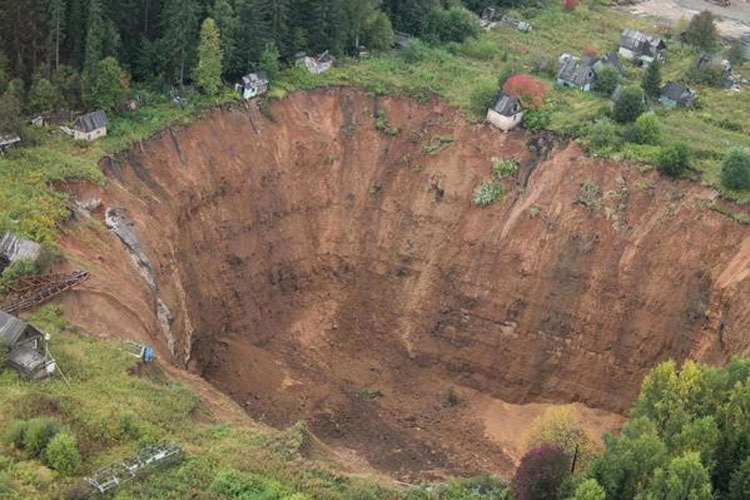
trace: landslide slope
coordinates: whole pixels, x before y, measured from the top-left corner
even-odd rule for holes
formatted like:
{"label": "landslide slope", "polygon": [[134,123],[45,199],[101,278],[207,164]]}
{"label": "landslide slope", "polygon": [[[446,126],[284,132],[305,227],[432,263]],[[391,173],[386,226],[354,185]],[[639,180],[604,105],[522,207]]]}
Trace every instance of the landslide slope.
{"label": "landslide slope", "polygon": [[[468,124],[459,112],[443,103],[372,97],[349,88],[299,93],[271,104],[272,118],[252,106],[246,111],[216,111],[184,129],[172,129],[102,165],[112,182],[105,188],[82,184],[74,187],[80,199],[99,198],[104,204],[91,216],[101,221],[110,207],[129,218],[152,265],[153,285],[147,285],[126,248],[98,224],[80,224],[64,241],[67,255],[94,268],[94,277],[82,290],[66,299],[73,322],[111,336],[151,339],[175,363],[198,373],[243,405],[250,414],[282,427],[302,418],[327,442],[365,458],[371,465],[406,479],[485,470],[509,473],[514,455],[486,436],[479,403],[489,397],[509,402],[581,403],[599,409],[621,413],[633,400],[645,371],[663,358],[697,358],[718,363],[747,346],[750,239],[748,229],[704,208],[711,191],[686,181],[667,181],[628,165],[585,157],[576,144],[545,150],[545,141],[519,132],[505,135],[486,126]],[[513,159],[521,165],[517,178],[508,180],[505,198],[484,210],[473,203],[473,189],[492,175],[492,158]],[[444,397],[452,385],[463,402],[451,407]]]}

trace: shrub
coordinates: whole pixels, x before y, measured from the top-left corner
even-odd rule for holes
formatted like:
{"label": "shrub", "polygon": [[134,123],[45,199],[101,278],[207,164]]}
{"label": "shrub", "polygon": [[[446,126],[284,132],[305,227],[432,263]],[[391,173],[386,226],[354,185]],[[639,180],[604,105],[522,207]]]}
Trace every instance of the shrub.
{"label": "shrub", "polygon": [[8,445],[18,449],[22,449],[24,444],[24,439],[26,431],[28,427],[28,422],[24,420],[14,420],[7,427],[5,435],[5,443]]}
{"label": "shrub", "polygon": [[528,74],[517,74],[510,77],[503,86],[503,91],[507,94],[515,96],[521,100],[524,107],[530,109],[537,109],[542,106],[547,92],[546,86],[541,82],[536,80]]}
{"label": "shrub", "polygon": [[474,203],[482,207],[487,207],[502,197],[504,193],[504,189],[503,184],[499,181],[486,181],[474,190]]}
{"label": "shrub", "polygon": [[562,3],[564,9],[568,11],[574,11],[576,8],[579,2],[579,0],[563,0]]}
{"label": "shrub", "polygon": [[117,437],[121,439],[137,439],[140,437],[141,431],[140,427],[137,422],[134,414],[130,412],[124,412],[119,415],[117,426]]}
{"label": "shrub", "polygon": [[744,61],[744,53],[742,44],[740,40],[734,40],[731,44],[729,49],[727,53],[727,58],[734,66],[741,65]]}
{"label": "shrub", "polygon": [[627,141],[639,144],[658,145],[661,140],[661,125],[657,116],[651,112],[640,116],[633,125],[627,132]]}
{"label": "shrub", "polygon": [[241,473],[233,469],[227,469],[219,472],[216,477],[211,486],[212,491],[229,498],[246,499],[275,499],[286,498],[289,494],[280,483],[262,478]]}
{"label": "shrub", "polygon": [[462,399],[458,395],[453,384],[446,389],[444,397],[444,406],[449,407],[455,407],[460,405]]}
{"label": "shrub", "polygon": [[595,91],[607,97],[612,95],[620,81],[620,74],[616,69],[610,66],[605,66],[597,75],[595,83]]}
{"label": "shrub", "polygon": [[32,457],[39,457],[42,453],[49,442],[60,430],[61,426],[57,419],[41,417],[32,419],[28,421],[28,426],[24,434],[23,447],[27,454]]}
{"label": "shrub", "polygon": [[591,46],[589,46],[584,50],[583,54],[588,57],[595,58],[599,56],[597,49]]}
{"label": "shrub", "polygon": [[426,17],[425,26],[421,35],[427,39],[445,42],[462,42],[467,38],[475,36],[479,34],[479,27],[474,14],[465,8],[458,6],[447,8],[434,8],[430,10]]}
{"label": "shrub", "polygon": [[400,55],[407,63],[415,63],[427,60],[430,56],[430,49],[424,42],[418,39],[414,39],[407,47],[400,51]]}
{"label": "shrub", "polygon": [[507,177],[515,177],[518,172],[518,165],[514,161],[510,160],[504,160],[496,158],[492,158],[493,166],[493,171],[498,179],[501,179]]}
{"label": "shrub", "polygon": [[664,174],[673,177],[677,177],[690,166],[690,152],[685,143],[677,142],[661,150],[658,155],[657,160],[658,169]]}
{"label": "shrub", "polygon": [[549,111],[542,109],[535,110],[533,109],[525,112],[523,116],[523,125],[530,133],[536,133],[549,127],[551,121],[551,117]]}
{"label": "shrub", "polygon": [[511,63],[504,66],[501,71],[498,78],[498,88],[502,89],[505,85],[508,80],[515,75],[520,74],[522,70],[520,66],[514,63]]}
{"label": "shrub", "polygon": [[615,104],[613,114],[615,120],[620,123],[629,123],[634,121],[641,115],[644,110],[644,92],[638,87],[632,86],[624,89]]}
{"label": "shrub", "polygon": [[572,500],[606,500],[606,492],[593,477],[581,483],[576,490]]}
{"label": "shrub", "polygon": [[718,38],[714,15],[709,11],[705,10],[694,16],[689,23],[686,32],[687,42],[704,50],[710,51],[717,45]]}
{"label": "shrub", "polygon": [[64,432],[59,432],[49,442],[44,451],[44,460],[47,465],[65,475],[71,474],[79,467],[81,460],[74,437],[69,434]]}
{"label": "shrub", "polygon": [[742,190],[750,188],[750,152],[745,149],[734,149],[728,153],[722,161],[721,172],[721,180],[723,185],[729,189],[738,190]]}
{"label": "shrub", "polygon": [[610,147],[614,148],[618,147],[620,143],[620,139],[617,133],[617,128],[614,123],[607,119],[603,119],[598,121],[590,127],[587,136],[587,141],[590,146],[599,149]]}
{"label": "shrub", "polygon": [[493,105],[498,93],[497,87],[495,86],[493,82],[482,82],[478,85],[473,87],[471,91],[470,98],[471,111],[478,117],[482,117],[486,115],[488,108]]}
{"label": "shrub", "polygon": [[528,500],[551,499],[557,498],[557,491],[568,473],[569,459],[561,448],[546,445],[529,450],[522,458],[512,481],[512,486],[517,500]]}

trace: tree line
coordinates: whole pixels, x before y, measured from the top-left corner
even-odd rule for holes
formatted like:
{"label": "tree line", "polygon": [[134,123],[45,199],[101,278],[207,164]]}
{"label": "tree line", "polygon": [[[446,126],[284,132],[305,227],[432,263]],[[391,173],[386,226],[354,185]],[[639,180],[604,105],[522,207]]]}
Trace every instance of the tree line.
{"label": "tree line", "polygon": [[[361,45],[372,51],[386,49],[393,45],[394,30],[403,31],[429,42],[458,41],[476,33],[475,13],[488,4],[497,4],[495,0],[112,0],[0,0],[0,95],[0,129],[8,130],[18,124],[7,122],[14,115],[96,107],[111,108],[126,94],[129,82],[137,82],[158,91],[195,82],[201,68],[218,66],[205,61],[201,66],[200,57],[215,57],[214,52],[201,48],[202,30],[209,41],[220,45],[220,77],[225,81],[234,81],[251,68],[281,62],[290,62],[298,52],[319,53],[327,49],[335,55],[355,54]],[[212,19],[211,27],[202,27],[206,19]]]}

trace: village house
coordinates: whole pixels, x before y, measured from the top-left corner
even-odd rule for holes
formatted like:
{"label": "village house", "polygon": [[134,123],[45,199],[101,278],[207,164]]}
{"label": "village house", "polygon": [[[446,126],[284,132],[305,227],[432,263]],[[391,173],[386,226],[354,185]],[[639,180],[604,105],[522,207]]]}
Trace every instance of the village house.
{"label": "village house", "polygon": [[619,54],[625,59],[639,66],[647,66],[656,59],[662,61],[666,61],[667,47],[663,39],[648,35],[636,30],[626,29],[622,32],[619,50]]}
{"label": "village house", "polygon": [[333,66],[336,58],[328,52],[330,51],[325,51],[316,58],[310,57],[303,53],[297,54],[297,65],[300,67],[304,67],[312,74],[320,74],[330,70]]}
{"label": "village house", "polygon": [[606,67],[610,67],[614,69],[622,76],[626,74],[626,70],[620,59],[619,54],[615,51],[608,53],[601,57],[593,58],[590,64],[597,75]]}
{"label": "village house", "polygon": [[693,106],[697,95],[694,91],[674,81],[668,81],[665,85],[661,87],[659,101],[665,106],[672,109],[677,107],[688,108]]}
{"label": "village house", "polygon": [[21,138],[15,134],[0,134],[0,154],[4,153],[9,149],[13,147],[17,144],[21,142]]}
{"label": "village house", "polygon": [[242,77],[242,83],[235,84],[235,90],[242,92],[243,98],[246,99],[251,99],[259,95],[261,95],[267,92],[269,87],[269,80],[266,73],[262,72],[253,72]]}
{"label": "village house", "polygon": [[586,62],[572,56],[565,54],[560,58],[561,68],[557,75],[556,80],[557,84],[564,87],[578,88],[583,91],[591,91],[595,82],[596,74],[593,67]]}
{"label": "village house", "polygon": [[108,120],[104,111],[98,110],[81,116],[76,121],[73,128],[74,138],[78,140],[92,141],[107,135]]}
{"label": "village house", "polygon": [[487,121],[504,132],[507,132],[514,128],[522,121],[523,115],[523,111],[520,100],[516,97],[500,93],[492,106],[488,109],[487,116]]}
{"label": "village house", "polygon": [[37,380],[45,378],[53,373],[56,368],[55,361],[49,357],[46,346],[47,338],[43,333],[25,322],[5,312],[0,309],[0,345],[8,350],[6,363],[24,377]]}

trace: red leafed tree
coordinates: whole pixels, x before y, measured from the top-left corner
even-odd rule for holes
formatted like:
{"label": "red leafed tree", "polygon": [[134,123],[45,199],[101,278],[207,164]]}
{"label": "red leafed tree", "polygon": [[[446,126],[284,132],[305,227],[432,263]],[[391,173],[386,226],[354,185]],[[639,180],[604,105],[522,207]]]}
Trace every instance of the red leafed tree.
{"label": "red leafed tree", "polygon": [[547,92],[547,88],[543,83],[536,80],[528,74],[520,74],[512,76],[508,79],[503,87],[503,91],[507,94],[518,97],[521,101],[524,107],[532,109],[538,108],[542,106]]}
{"label": "red leafed tree", "polygon": [[523,456],[512,481],[512,487],[517,500],[556,500],[559,487],[567,475],[570,467],[570,460],[561,448],[548,445],[544,445],[530,450]]}
{"label": "red leafed tree", "polygon": [[598,51],[593,47],[587,47],[584,52],[584,55],[593,58],[598,57]]}
{"label": "red leafed tree", "polygon": [[565,10],[570,11],[574,11],[577,6],[579,2],[579,0],[563,0],[563,6]]}

